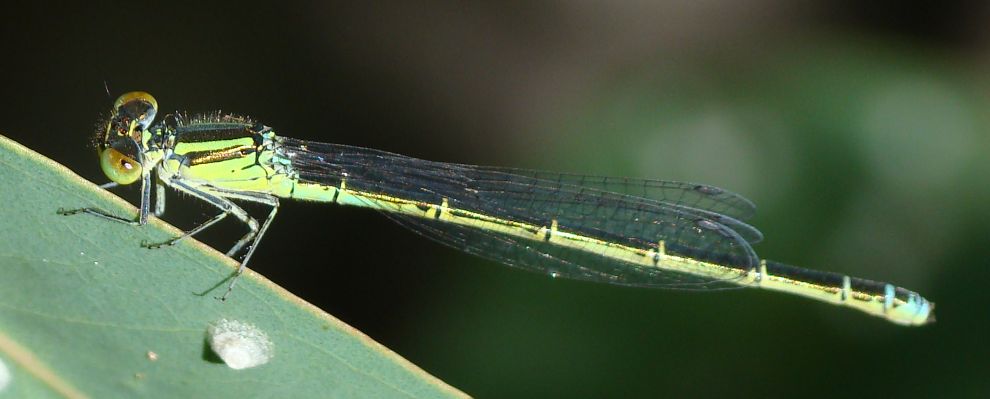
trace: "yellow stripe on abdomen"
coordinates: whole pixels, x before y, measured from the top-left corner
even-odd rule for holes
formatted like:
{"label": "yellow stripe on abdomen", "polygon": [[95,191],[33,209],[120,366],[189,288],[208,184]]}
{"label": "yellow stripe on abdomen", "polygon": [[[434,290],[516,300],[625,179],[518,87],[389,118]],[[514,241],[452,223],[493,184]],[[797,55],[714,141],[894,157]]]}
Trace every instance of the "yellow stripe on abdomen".
{"label": "yellow stripe on abdomen", "polygon": [[757,269],[745,270],[667,253],[663,241],[658,242],[657,248],[638,248],[559,229],[556,219],[549,221],[549,225],[541,226],[510,220],[452,207],[446,198],[439,204],[418,202],[400,198],[348,189],[344,180],[339,188],[312,183],[295,182],[291,198],[371,208],[464,226],[529,240],[547,242],[554,245],[626,262],[634,266],[672,271],[740,285],[784,292],[849,307],[905,325],[919,325],[927,322],[932,305],[919,295],[906,301],[893,296],[893,286],[884,294],[861,292],[850,288],[847,277],[841,285],[837,286],[774,275],[768,272],[764,261]]}

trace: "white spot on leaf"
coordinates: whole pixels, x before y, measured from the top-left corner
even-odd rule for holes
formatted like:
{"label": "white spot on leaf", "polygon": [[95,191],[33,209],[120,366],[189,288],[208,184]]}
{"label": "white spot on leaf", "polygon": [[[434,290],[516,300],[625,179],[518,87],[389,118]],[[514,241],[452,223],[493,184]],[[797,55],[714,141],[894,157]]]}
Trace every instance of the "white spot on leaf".
{"label": "white spot on leaf", "polygon": [[6,389],[9,385],[11,381],[11,374],[8,368],[1,358],[0,360],[0,392]]}
{"label": "white spot on leaf", "polygon": [[273,356],[273,345],[266,334],[253,325],[235,320],[222,319],[208,327],[208,341],[211,348],[230,368],[237,370],[256,367],[267,363]]}

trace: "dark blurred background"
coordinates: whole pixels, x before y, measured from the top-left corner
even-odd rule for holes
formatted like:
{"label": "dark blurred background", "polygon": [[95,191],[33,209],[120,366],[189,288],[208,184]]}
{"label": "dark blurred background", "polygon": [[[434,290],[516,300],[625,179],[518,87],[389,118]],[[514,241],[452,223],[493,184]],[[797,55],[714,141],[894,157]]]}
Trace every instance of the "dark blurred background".
{"label": "dark blurred background", "polygon": [[[938,303],[938,324],[919,328],[898,327],[851,310],[759,290],[695,293],[626,288],[550,279],[468,256],[403,230],[375,212],[287,201],[252,263],[252,268],[367,334],[453,386],[478,397],[848,397],[985,397],[990,390],[990,311],[988,250],[988,67],[990,63],[990,7],[981,1],[935,3],[753,0],[691,2],[474,2],[265,4],[189,2],[3,6],[0,33],[0,132],[100,183],[105,181],[89,142],[96,119],[122,91],[145,90],[155,94],[164,112],[220,110],[247,114],[289,136],[377,148],[434,160],[707,182],[744,194],[761,206],[754,223],[767,237],[756,249],[762,257],[894,283],[917,291]],[[166,220],[186,229],[213,214],[212,208],[173,195]],[[243,230],[233,222],[203,235],[204,240],[225,250]],[[133,200],[136,189],[117,190]]]}

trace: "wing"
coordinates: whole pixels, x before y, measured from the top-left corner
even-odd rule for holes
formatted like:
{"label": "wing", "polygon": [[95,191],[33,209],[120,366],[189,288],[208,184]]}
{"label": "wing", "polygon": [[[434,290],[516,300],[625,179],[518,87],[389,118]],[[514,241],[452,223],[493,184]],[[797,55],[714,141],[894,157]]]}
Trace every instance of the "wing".
{"label": "wing", "polygon": [[381,212],[386,216],[404,227],[447,246],[512,267],[547,275],[553,278],[563,278],[628,286],[688,290],[734,289],[743,287],[732,283],[745,277],[745,269],[734,269],[719,276],[701,276],[630,264],[614,258],[511,236],[402,214]]}
{"label": "wing", "polygon": [[[555,222],[560,230],[632,248],[657,250],[662,240],[668,253],[724,265],[733,269],[721,276],[699,276],[646,267],[598,252],[598,248],[579,248],[556,245],[549,241],[528,239],[470,226],[453,224],[406,214],[384,213],[403,226],[447,245],[512,266],[561,277],[627,285],[674,288],[719,288],[758,266],[758,259],[747,240],[759,237],[759,231],[734,218],[711,210],[692,207],[689,203],[725,204],[727,200],[703,202],[700,198],[723,193],[706,188],[696,189],[682,183],[634,180],[641,187],[658,187],[668,184],[666,201],[624,193],[619,179],[586,177],[584,181],[597,183],[580,184],[582,178],[577,175],[566,175],[432,162],[370,149],[281,138],[278,150],[303,180],[335,185],[346,179],[347,189],[438,205],[446,199],[449,207],[533,226],[549,226]],[[742,198],[730,195],[721,198]],[[652,193],[664,192],[657,188]]]}
{"label": "wing", "polygon": [[480,170],[523,176],[551,183],[589,188],[601,191],[612,192],[649,199],[668,204],[675,204],[726,216],[742,221],[750,219],[756,212],[755,205],[748,199],[738,194],[711,185],[674,181],[621,177],[598,176],[486,166],[474,166]]}
{"label": "wing", "polygon": [[731,228],[751,244],[762,241],[763,237],[761,231],[741,221],[755,214],[755,205],[747,199],[737,194],[709,185],[681,182],[618,177],[597,176],[484,166],[458,165],[476,171],[483,178],[493,179],[496,183],[502,181],[517,181],[523,185],[538,185],[541,189],[554,190],[568,188],[574,190],[586,189],[590,192],[612,193],[636,198],[643,202],[654,201],[664,206],[716,221]]}

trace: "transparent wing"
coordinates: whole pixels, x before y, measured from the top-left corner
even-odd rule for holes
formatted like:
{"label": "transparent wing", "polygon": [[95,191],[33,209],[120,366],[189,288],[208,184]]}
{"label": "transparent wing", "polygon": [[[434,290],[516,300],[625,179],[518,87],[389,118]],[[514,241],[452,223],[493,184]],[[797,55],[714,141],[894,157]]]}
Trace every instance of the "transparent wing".
{"label": "transparent wing", "polygon": [[700,276],[655,268],[643,267],[593,253],[557,246],[540,241],[527,240],[493,232],[395,213],[381,212],[386,216],[401,225],[419,234],[456,249],[517,268],[547,275],[556,278],[564,278],[621,285],[655,288],[690,290],[735,289],[742,287],[731,283],[745,277],[744,269],[734,269],[719,276]]}
{"label": "transparent wing", "polygon": [[737,194],[709,185],[670,181],[617,177],[595,176],[484,166],[460,165],[478,171],[496,181],[517,181],[525,186],[535,184],[544,189],[552,190],[561,187],[619,194],[637,198],[645,203],[651,200],[666,206],[704,218],[716,221],[733,229],[749,243],[761,242],[763,238],[761,231],[741,221],[755,213],[755,205],[747,199]]}
{"label": "transparent wing", "polygon": [[710,185],[686,182],[620,177],[598,176],[487,166],[477,166],[478,169],[528,177],[550,183],[591,188],[601,191],[612,192],[655,200],[659,202],[682,205],[743,221],[750,219],[756,212],[755,205],[748,199],[738,194]]}
{"label": "transparent wing", "polygon": [[[515,237],[482,229],[400,214],[386,215],[406,227],[455,248],[524,269],[569,278],[627,285],[674,288],[720,288],[758,266],[758,259],[746,239],[760,236],[757,230],[734,218],[679,202],[673,197],[665,201],[625,194],[617,180],[610,180],[605,187],[613,187],[617,191],[603,191],[601,185],[570,184],[578,177],[552,180],[539,177],[562,176],[542,172],[511,170],[427,161],[370,149],[281,138],[275,151],[284,159],[288,159],[301,180],[336,186],[345,178],[348,189],[400,198],[430,204],[439,204],[446,198],[450,207],[537,226],[549,226],[555,219],[558,229],[634,248],[656,249],[663,240],[668,253],[725,265],[734,269],[723,276],[695,276],[646,267],[579,248],[558,246],[552,243]],[[697,202],[697,196],[688,198],[687,202]]]}

